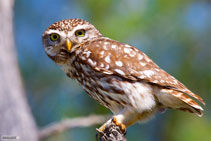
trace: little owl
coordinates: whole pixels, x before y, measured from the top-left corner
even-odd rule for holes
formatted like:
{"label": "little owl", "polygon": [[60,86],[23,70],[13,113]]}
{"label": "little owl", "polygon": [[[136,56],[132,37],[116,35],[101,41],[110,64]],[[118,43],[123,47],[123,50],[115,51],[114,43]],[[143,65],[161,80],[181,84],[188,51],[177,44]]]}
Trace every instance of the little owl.
{"label": "little owl", "polygon": [[48,29],[43,34],[42,38],[46,54],[57,64],[61,67],[68,77],[77,80],[87,93],[90,96],[104,106],[108,108],[113,112],[114,116],[98,129],[102,132],[108,123],[112,122],[118,126],[123,132],[128,126],[132,125],[138,121],[143,121],[148,119],[158,111],[166,108],[175,109],[197,114],[198,116],[202,116],[203,108],[192,99],[193,98],[204,104],[205,104],[202,98],[192,92],[180,82],[172,76],[163,70],[157,65],[145,54],[136,48],[130,45],[113,40],[103,36],[94,26],[86,21],[79,19],[68,19],[66,20],[58,21],[48,27]]}

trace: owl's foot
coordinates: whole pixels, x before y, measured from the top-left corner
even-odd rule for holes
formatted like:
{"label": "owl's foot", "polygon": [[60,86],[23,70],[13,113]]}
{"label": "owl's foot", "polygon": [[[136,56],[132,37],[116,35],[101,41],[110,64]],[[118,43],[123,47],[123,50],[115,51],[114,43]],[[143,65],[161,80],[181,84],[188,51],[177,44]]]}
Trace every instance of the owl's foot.
{"label": "owl's foot", "polygon": [[112,120],[112,121],[115,125],[119,127],[123,134],[124,133],[125,135],[126,131],[126,125],[118,121],[117,117],[115,115]]}
{"label": "owl's foot", "polygon": [[104,131],[106,127],[106,123],[105,123],[98,129],[96,130],[99,132],[104,132]]}
{"label": "owl's foot", "polygon": [[115,116],[111,119],[113,120],[110,120],[105,123],[98,129],[97,128],[98,132],[104,132],[107,127],[109,124],[110,123],[112,123],[120,128],[121,132],[125,134],[126,132],[126,125],[122,123],[119,121],[118,122],[118,118]]}
{"label": "owl's foot", "polygon": [[107,140],[111,141],[115,140],[115,141],[117,140],[126,141],[126,136],[125,138],[126,132],[126,126],[124,124],[120,123],[120,120],[116,117],[114,116],[113,118],[109,120],[105,123],[98,129],[96,129],[98,133],[96,135],[96,140],[99,141],[109,141]]}

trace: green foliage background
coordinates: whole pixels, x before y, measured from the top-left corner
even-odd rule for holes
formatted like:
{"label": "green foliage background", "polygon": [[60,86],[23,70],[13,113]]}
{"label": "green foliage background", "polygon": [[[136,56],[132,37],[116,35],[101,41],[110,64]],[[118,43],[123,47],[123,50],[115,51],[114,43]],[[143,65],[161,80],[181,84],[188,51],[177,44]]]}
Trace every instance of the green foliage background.
{"label": "green foliage background", "polygon": [[[53,122],[59,121],[64,118],[68,118],[93,114],[106,114],[111,112],[101,106],[89,97],[76,82],[67,78],[65,74],[45,55],[41,41],[42,32],[51,24],[56,21],[69,18],[83,18],[96,26],[103,35],[119,41],[128,43],[135,46],[144,52],[149,56],[162,68],[174,76],[194,92],[200,95],[205,100],[206,104],[203,117],[201,118],[191,114],[173,110],[169,110],[164,114],[157,114],[154,119],[144,124],[137,124],[129,128],[127,134],[128,141],[200,141],[207,141],[211,140],[211,105],[209,101],[211,101],[211,18],[210,14],[211,5],[210,1],[202,0],[138,0],[44,0],[31,1],[25,0],[16,0],[15,7],[14,28],[20,66],[30,106],[37,123],[40,128],[45,126]],[[87,128],[77,128],[48,138],[46,141],[57,141],[82,140],[91,141],[95,140],[95,129],[101,125]]]}

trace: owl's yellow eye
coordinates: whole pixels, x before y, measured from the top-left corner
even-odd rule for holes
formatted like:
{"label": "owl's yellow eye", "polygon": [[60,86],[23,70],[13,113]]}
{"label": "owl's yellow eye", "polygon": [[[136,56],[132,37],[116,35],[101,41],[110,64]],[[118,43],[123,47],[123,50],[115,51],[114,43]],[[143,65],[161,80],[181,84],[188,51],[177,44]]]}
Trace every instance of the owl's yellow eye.
{"label": "owl's yellow eye", "polygon": [[50,37],[51,41],[57,41],[60,37],[58,34],[54,33],[50,35]]}
{"label": "owl's yellow eye", "polygon": [[85,30],[77,30],[75,33],[75,35],[81,37],[85,36]]}

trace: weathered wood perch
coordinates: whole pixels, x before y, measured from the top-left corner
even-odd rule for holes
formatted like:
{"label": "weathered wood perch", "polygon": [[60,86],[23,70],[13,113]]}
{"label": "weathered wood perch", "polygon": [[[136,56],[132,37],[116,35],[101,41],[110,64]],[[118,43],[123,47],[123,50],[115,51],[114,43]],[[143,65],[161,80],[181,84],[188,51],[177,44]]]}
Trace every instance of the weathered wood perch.
{"label": "weathered wood perch", "polygon": [[108,124],[105,129],[104,132],[102,132],[98,130],[97,130],[98,132],[96,136],[97,140],[100,141],[127,141],[126,136],[125,138],[125,133],[122,132],[118,126],[117,126],[112,122]]}
{"label": "weathered wood perch", "polygon": [[[91,116],[84,117],[80,117],[68,119],[65,119],[57,123],[53,123],[39,130],[39,139],[41,140],[53,135],[58,134],[67,130],[78,127],[86,127],[91,126],[97,124],[102,124],[107,121],[110,117],[109,115],[89,115]],[[122,132],[118,126],[117,126],[112,122],[107,125],[105,131],[103,132],[99,132],[97,128],[97,134],[96,139],[99,141],[126,141],[126,138],[124,133],[122,133]]]}
{"label": "weathered wood perch", "polygon": [[55,123],[53,123],[41,129],[40,128],[39,135],[39,139],[43,139],[48,137],[65,131],[68,130],[78,127],[87,127],[92,126],[97,124],[101,124],[105,122],[110,116],[106,115],[89,115],[91,116],[84,117],[80,117],[68,119],[65,119],[59,122]]}
{"label": "weathered wood perch", "polygon": [[18,139],[20,141],[38,141],[37,134],[37,129],[27,101],[26,96],[20,75],[18,64],[16,51],[14,43],[13,32],[13,10],[14,0],[0,0],[0,18],[1,16],[0,23],[0,62],[0,140],[14,140]]}

